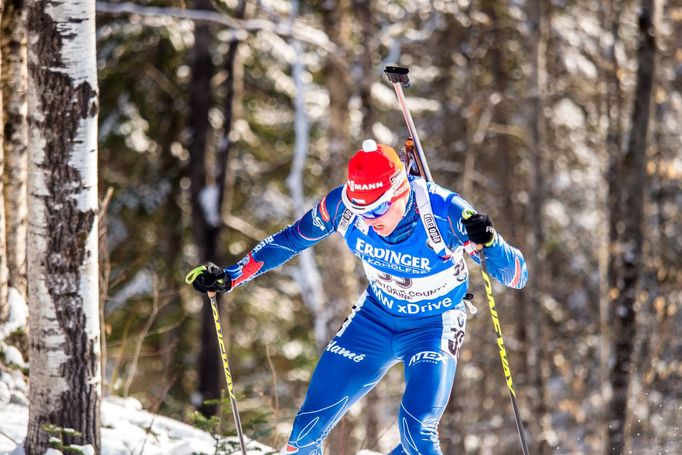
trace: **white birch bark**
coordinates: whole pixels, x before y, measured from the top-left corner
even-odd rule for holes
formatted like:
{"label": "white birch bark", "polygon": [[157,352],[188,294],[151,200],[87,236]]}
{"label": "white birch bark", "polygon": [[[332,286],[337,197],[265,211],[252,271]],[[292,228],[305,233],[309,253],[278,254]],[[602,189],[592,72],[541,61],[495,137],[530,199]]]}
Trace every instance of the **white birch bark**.
{"label": "white birch bark", "polygon": [[27,88],[27,46],[26,9],[23,0],[8,0],[5,5],[2,18],[2,90],[4,117],[4,152],[5,160],[4,191],[6,223],[7,265],[9,272],[9,285],[17,290],[25,300],[27,293],[26,266],[27,218],[27,148],[28,136],[26,92]]}
{"label": "white birch bark", "polygon": [[46,423],[74,429],[82,435],[66,437],[64,442],[93,446],[98,454],[100,447],[100,390],[101,386],[98,299],[97,200],[97,89],[95,42],[95,0],[74,0],[68,1],[28,0],[28,30],[29,192],[28,265],[29,284],[30,378],[29,428],[25,447],[28,454],[45,453],[49,437],[43,427]]}

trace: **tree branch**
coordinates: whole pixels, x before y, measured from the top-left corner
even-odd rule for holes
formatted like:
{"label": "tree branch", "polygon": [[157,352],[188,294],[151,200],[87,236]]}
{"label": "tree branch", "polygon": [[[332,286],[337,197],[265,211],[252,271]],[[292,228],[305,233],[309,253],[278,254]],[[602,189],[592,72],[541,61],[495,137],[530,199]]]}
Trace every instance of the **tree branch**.
{"label": "tree branch", "polygon": [[277,23],[269,20],[259,19],[242,20],[233,18],[224,14],[213,11],[187,9],[172,7],[153,7],[137,5],[132,3],[119,3],[115,4],[102,1],[96,1],[96,11],[98,15],[132,15],[156,17],[169,17],[188,20],[198,23],[210,23],[222,25],[235,31],[234,40],[245,40],[248,35],[261,31],[270,32],[283,37],[291,37],[324,50],[333,55],[339,52],[337,48],[329,39],[325,33],[307,25],[300,20],[296,20],[294,26],[290,26],[288,22]]}

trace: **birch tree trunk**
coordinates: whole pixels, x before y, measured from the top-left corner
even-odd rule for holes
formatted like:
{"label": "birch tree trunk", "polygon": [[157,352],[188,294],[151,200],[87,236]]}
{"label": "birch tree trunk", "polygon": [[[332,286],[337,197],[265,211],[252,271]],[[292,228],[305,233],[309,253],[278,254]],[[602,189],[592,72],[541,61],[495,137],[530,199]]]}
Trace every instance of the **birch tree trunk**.
{"label": "birch tree trunk", "polygon": [[611,396],[607,413],[608,441],[605,453],[625,454],[625,423],[627,418],[628,400],[634,342],[637,333],[635,307],[640,275],[643,237],[644,197],[646,185],[646,175],[645,171],[647,142],[655,71],[656,41],[656,32],[654,24],[655,10],[655,0],[642,0],[639,18],[639,46],[637,56],[638,69],[632,115],[632,123],[626,150],[621,159],[616,163],[618,206],[615,216],[610,219],[610,224],[617,236],[609,253],[609,296],[613,361],[609,373]]}
{"label": "birch tree trunk", "polygon": [[76,430],[79,434],[65,435],[62,440],[66,444],[92,445],[98,454],[100,449],[100,368],[97,212],[97,129],[98,97],[95,44],[95,0],[74,0],[67,2],[28,0],[27,5],[29,46],[28,50],[29,172],[29,216],[28,245],[31,252],[28,263],[29,283],[30,376],[29,381],[29,424],[25,448],[28,455],[43,454],[49,446],[49,435],[43,427],[47,424]]}
{"label": "birch tree trunk", "polygon": [[4,193],[6,216],[7,266],[9,270],[9,285],[15,288],[24,298],[27,294],[26,267],[27,219],[27,194],[26,190],[28,161],[27,149],[28,135],[26,90],[27,80],[27,47],[26,8],[23,0],[10,0],[6,3],[2,16],[2,86],[4,129],[4,154],[5,158]]}

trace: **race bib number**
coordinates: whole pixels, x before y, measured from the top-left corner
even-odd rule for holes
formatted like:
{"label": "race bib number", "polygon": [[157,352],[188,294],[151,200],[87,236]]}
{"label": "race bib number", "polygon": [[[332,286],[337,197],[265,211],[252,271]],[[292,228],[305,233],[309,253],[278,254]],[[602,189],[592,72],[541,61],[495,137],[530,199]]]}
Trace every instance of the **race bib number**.
{"label": "race bib number", "polygon": [[443,313],[443,333],[441,341],[441,349],[449,353],[454,359],[458,359],[465,337],[466,327],[466,321],[467,317],[466,312],[459,310],[451,310]]}

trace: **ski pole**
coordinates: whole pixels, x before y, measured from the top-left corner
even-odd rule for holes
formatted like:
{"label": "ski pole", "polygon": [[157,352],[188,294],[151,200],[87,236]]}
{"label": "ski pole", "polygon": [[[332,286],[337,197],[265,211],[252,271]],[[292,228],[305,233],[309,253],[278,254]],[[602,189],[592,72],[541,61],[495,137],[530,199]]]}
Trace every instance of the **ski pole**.
{"label": "ski pole", "polygon": [[237,406],[236,394],[234,393],[233,382],[229,366],[228,358],[226,350],[220,321],[219,310],[216,297],[216,293],[209,291],[207,294],[210,300],[213,314],[216,332],[221,354],[223,368],[231,404],[232,411],[234,418],[241,450],[243,455],[247,454],[241,422]]}
{"label": "ski pole", "polygon": [[[210,300],[216,333],[220,350],[223,369],[228,389],[228,393],[230,398],[231,406],[239,441],[242,455],[247,455],[243,432],[240,418],[237,406],[236,396],[234,392],[232,376],[230,371],[227,353],[225,346],[220,319],[219,310],[215,291],[208,291],[207,294]],[[189,272],[185,280],[187,284],[192,284],[206,269],[206,265],[202,265]]]}
{"label": "ski pole", "polygon": [[[490,278],[488,271],[483,245],[477,245],[481,271],[493,325],[497,338],[498,348],[507,386],[509,392],[522,449],[524,455],[530,455],[525,437],[525,433],[522,420],[520,414],[515,391],[513,385],[513,381],[510,366],[505,348],[500,324]],[[467,219],[475,213],[470,210],[466,210],[463,214],[463,218]]]}
{"label": "ski pole", "polygon": [[[500,356],[505,377],[511,400],[518,433],[524,455],[530,455],[525,437],[525,432],[520,414],[512,379],[511,371],[503,340],[500,322],[498,316],[485,256],[482,245],[477,246],[479,255],[481,270],[492,320],[497,339]],[[418,169],[427,182],[434,182],[431,174],[411,115],[407,106],[402,87],[409,87],[409,69],[403,67],[387,66],[384,71],[395,89],[409,133],[413,139],[417,153],[416,157]],[[473,215],[474,211],[466,210],[462,217],[467,218]]]}

